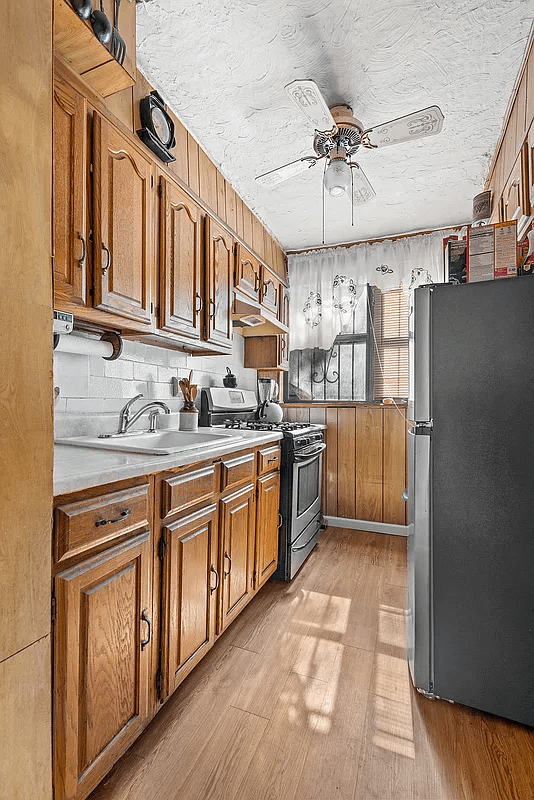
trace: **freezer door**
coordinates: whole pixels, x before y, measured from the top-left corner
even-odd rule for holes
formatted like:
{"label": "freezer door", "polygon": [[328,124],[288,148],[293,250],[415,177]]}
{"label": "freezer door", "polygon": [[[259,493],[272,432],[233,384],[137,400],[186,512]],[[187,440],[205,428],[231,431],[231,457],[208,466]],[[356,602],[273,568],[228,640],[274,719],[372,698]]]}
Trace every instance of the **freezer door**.
{"label": "freezer door", "polygon": [[431,437],[429,429],[412,427],[408,434],[408,572],[409,579],[408,608],[408,658],[412,681],[415,687],[429,694],[433,694],[433,632],[432,623],[431,524]]}
{"label": "freezer door", "polygon": [[412,418],[416,421],[428,421],[432,419],[431,387],[432,376],[431,371],[431,306],[433,286],[423,286],[416,289],[414,293],[414,330],[413,359],[411,367],[413,371],[413,393],[414,405]]}

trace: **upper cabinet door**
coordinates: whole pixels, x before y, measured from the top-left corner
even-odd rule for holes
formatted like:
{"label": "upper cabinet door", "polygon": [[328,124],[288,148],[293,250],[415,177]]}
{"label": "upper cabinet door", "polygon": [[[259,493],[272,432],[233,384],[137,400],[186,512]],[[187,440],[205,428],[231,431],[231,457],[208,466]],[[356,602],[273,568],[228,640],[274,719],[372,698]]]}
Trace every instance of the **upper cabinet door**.
{"label": "upper cabinet door", "polygon": [[197,340],[201,338],[203,300],[201,293],[201,281],[203,246],[202,227],[204,217],[198,205],[175,184],[161,177],[160,236],[160,273],[159,328]]}
{"label": "upper cabinet door", "polygon": [[234,243],[233,237],[221,226],[208,216],[207,221],[207,281],[206,292],[207,314],[206,337],[207,341],[227,351],[231,348],[232,338],[232,325],[233,265]]}
{"label": "upper cabinet door", "polygon": [[261,302],[263,307],[270,311],[277,317],[278,317],[280,299],[280,291],[281,285],[279,280],[271,273],[265,269],[264,271],[263,278]]}
{"label": "upper cabinet door", "polygon": [[258,260],[245,248],[241,245],[237,246],[236,260],[235,287],[252,299],[259,301],[261,284],[261,266]]}
{"label": "upper cabinet door", "polygon": [[153,265],[152,249],[151,188],[151,163],[113,126],[96,113],[94,119],[94,219],[93,228],[94,256],[93,279],[95,307],[116,313],[121,316],[149,325],[152,320],[151,296]]}
{"label": "upper cabinet door", "polygon": [[85,99],[66,83],[57,80],[54,87],[53,122],[54,155],[53,164],[53,228],[54,250],[54,288],[56,299],[85,306],[87,286],[87,226],[86,189],[88,175],[87,162],[87,108]]}

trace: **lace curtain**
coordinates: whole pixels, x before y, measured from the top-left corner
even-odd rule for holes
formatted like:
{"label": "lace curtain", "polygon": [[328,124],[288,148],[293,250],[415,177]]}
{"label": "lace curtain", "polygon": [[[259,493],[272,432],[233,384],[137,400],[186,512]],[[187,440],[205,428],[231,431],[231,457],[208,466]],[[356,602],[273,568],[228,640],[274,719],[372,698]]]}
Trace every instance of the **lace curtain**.
{"label": "lace curtain", "polygon": [[290,287],[291,349],[319,348],[328,350],[360,301],[365,302],[364,284],[376,286],[383,292],[402,285],[408,305],[414,288],[425,283],[436,283],[444,281],[442,241],[446,236],[455,235],[457,231],[442,230],[438,232],[373,243],[363,243],[352,246],[310,251],[288,257]]}

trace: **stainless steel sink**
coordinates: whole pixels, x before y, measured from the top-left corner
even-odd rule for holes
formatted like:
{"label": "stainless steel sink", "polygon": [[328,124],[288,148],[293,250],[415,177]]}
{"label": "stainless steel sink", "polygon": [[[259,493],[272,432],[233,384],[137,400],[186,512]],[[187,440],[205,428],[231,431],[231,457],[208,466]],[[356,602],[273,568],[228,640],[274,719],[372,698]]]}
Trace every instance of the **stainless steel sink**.
{"label": "stainless steel sink", "polygon": [[116,435],[109,437],[87,436],[55,439],[56,443],[74,446],[144,454],[165,455],[209,447],[233,442],[243,439],[243,434],[238,431],[218,431],[214,434],[210,429],[193,432],[170,430],[162,430],[154,433],[144,432],[138,432]]}

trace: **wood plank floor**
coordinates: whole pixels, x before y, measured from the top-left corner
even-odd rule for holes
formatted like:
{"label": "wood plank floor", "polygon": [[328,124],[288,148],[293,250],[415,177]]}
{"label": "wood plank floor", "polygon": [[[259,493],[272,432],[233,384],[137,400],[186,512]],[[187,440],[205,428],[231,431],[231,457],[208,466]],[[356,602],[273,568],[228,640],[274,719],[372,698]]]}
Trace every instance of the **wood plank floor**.
{"label": "wood plank floor", "polygon": [[406,540],[399,537],[330,528],[291,585],[269,582],[186,680],[110,774],[93,793],[90,800],[528,800],[534,797],[534,730],[471,709],[420,696],[411,686],[405,656]]}

